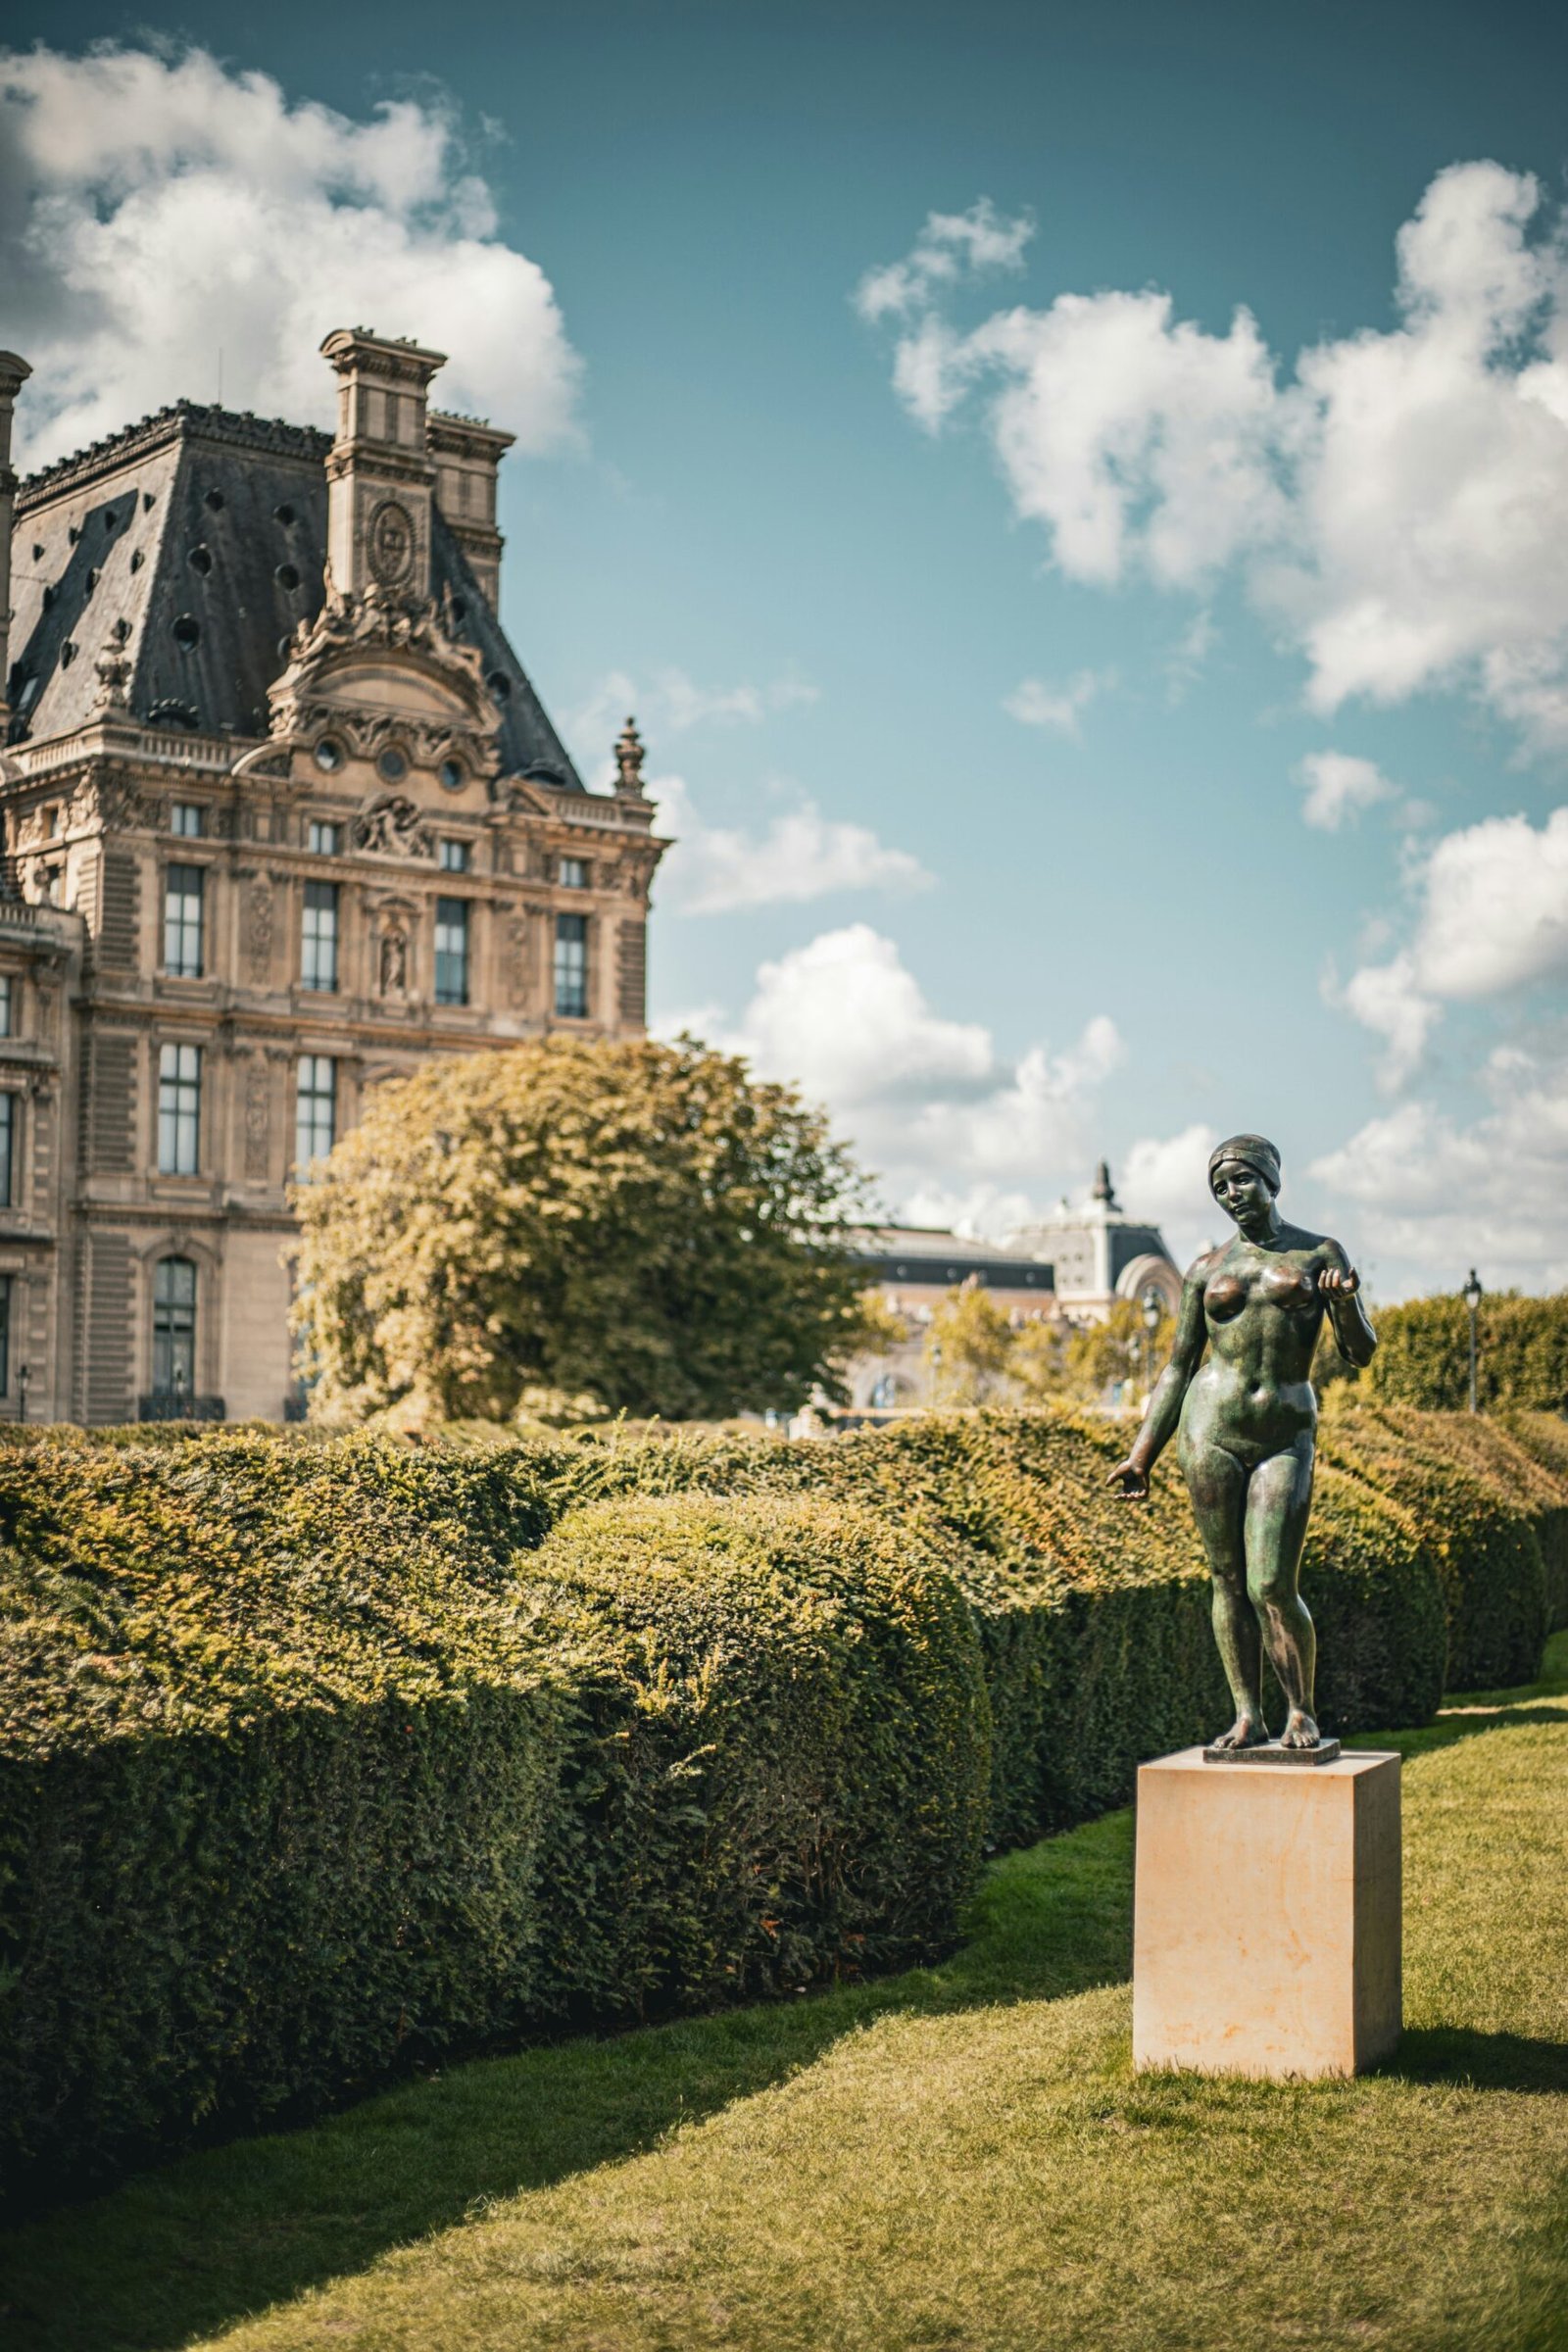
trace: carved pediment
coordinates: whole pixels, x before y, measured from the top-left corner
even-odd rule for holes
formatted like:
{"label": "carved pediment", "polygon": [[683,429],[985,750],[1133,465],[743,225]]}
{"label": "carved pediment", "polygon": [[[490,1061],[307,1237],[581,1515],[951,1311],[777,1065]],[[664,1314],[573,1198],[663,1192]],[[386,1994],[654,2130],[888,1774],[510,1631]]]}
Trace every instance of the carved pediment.
{"label": "carved pediment", "polygon": [[271,737],[309,742],[329,725],[358,756],[372,758],[394,742],[421,764],[460,755],[470,771],[487,778],[498,774],[500,718],[485,684],[481,655],[456,635],[448,600],[408,601],[372,587],[355,598],[338,594],[329,582],[327,600],[316,620],[302,623],[289,644],[287,666],[270,691]]}

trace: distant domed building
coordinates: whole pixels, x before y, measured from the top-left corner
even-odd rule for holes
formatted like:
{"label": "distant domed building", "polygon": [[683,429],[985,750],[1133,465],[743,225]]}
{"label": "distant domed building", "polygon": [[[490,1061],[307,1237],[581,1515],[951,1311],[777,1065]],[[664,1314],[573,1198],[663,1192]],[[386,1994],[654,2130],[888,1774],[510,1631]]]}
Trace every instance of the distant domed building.
{"label": "distant domed building", "polygon": [[1181,1300],[1182,1278],[1158,1228],[1127,1215],[1115,1199],[1108,1162],[1101,1159],[1088,1198],[1075,1205],[1064,1198],[1055,1210],[1008,1235],[1008,1251],[1024,1251],[1053,1265],[1058,1310],[1071,1320],[1105,1319],[1115,1299],[1138,1300],[1152,1288],[1173,1313]]}

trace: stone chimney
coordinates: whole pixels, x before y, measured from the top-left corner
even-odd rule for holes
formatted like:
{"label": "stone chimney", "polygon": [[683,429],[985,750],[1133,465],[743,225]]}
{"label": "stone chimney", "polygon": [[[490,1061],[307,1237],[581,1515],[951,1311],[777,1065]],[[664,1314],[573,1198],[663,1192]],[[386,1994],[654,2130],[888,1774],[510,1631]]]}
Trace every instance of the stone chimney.
{"label": "stone chimney", "polygon": [[0,741],[4,740],[4,723],[9,715],[8,698],[10,669],[11,571],[14,506],[18,478],[11,465],[12,424],[16,396],[32,371],[27,364],[14,353],[0,351]]}
{"label": "stone chimney", "polygon": [[408,603],[430,597],[430,525],[435,469],[427,449],[426,399],[429,382],[444,363],[445,355],[358,328],[334,330],[319,348],[340,378],[338,431],[326,461],[328,491],[327,556],[332,586],[340,594],[358,597],[372,592]]}
{"label": "stone chimney", "polygon": [[504,539],[496,526],[497,474],[500,461],[516,437],[476,420],[431,410],[428,416],[427,445],[436,469],[435,497],[444,518],[459,542],[492,612],[498,610],[500,562]]}

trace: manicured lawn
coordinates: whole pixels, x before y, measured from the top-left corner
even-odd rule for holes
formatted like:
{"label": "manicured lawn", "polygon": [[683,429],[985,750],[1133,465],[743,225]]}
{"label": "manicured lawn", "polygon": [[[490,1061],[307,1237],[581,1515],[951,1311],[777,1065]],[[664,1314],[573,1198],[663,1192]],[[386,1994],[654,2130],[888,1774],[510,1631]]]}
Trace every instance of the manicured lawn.
{"label": "manicured lawn", "polygon": [[805,2001],[466,2066],[392,2092],[314,2130],[207,2152],[17,2232],[7,2243],[0,2336],[14,2352],[134,2352],[219,2342],[250,2352],[497,2352],[915,2351],[1227,2352],[1261,2345],[1540,2352],[1568,2344],[1568,1637],[1559,1637],[1541,1686],[1480,1700],[1396,1742],[1406,1754],[1406,2036],[1395,2063],[1356,2082],[1279,2087],[1130,2073],[1130,1817],[1120,1815],[999,1863],[977,1905],[970,1941],[943,1967]]}

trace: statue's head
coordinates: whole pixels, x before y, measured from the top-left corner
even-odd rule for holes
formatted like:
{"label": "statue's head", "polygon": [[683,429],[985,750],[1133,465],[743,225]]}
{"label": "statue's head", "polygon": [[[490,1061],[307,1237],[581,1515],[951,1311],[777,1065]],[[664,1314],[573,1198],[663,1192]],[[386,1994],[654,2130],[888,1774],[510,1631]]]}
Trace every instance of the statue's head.
{"label": "statue's head", "polygon": [[1277,1147],[1261,1136],[1245,1134],[1232,1137],[1216,1147],[1209,1159],[1208,1178],[1211,1194],[1240,1226],[1268,1217],[1281,1184],[1281,1163]]}

